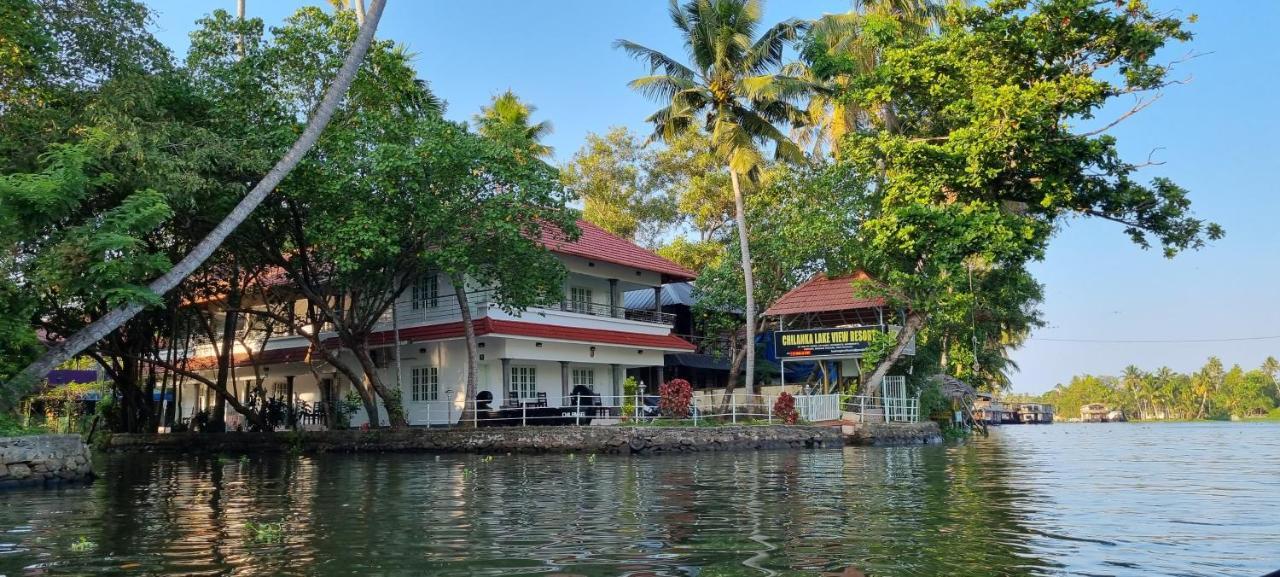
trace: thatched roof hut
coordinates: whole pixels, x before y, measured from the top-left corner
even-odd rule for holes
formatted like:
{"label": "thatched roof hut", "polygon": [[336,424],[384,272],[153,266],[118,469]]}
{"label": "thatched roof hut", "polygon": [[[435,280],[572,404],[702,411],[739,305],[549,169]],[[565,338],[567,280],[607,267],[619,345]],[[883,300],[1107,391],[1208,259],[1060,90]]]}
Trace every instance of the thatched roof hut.
{"label": "thatched roof hut", "polygon": [[976,394],[976,390],[970,385],[954,377],[944,374],[934,375],[934,379],[938,381],[943,396],[949,400],[956,402],[961,402],[973,398]]}

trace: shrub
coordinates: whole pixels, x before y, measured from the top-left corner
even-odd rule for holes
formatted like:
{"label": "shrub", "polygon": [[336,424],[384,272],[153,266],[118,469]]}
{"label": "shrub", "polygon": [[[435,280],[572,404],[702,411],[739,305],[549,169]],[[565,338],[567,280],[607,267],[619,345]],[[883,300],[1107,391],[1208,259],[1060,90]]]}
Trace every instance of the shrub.
{"label": "shrub", "polygon": [[623,387],[623,392],[622,409],[621,413],[624,420],[636,415],[636,396],[639,392],[639,388],[638,381],[633,377],[627,377],[624,382]]}
{"label": "shrub", "polygon": [[799,416],[795,406],[795,398],[789,393],[784,391],[777,397],[772,410],[775,418],[787,424],[795,424],[798,420]]}
{"label": "shrub", "polygon": [[689,416],[692,397],[692,389],[690,383],[683,379],[673,379],[661,385],[659,389],[659,407],[663,415],[679,418],[685,418]]}

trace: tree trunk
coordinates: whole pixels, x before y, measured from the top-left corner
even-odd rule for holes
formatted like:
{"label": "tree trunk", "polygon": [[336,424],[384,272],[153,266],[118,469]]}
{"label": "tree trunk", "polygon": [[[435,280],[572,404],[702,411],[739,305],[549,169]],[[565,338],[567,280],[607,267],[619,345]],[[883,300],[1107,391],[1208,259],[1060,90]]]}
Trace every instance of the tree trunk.
{"label": "tree trunk", "polygon": [[[730,357],[731,364],[722,403],[721,413],[728,411],[737,385],[738,373],[742,370],[745,358],[744,349],[740,349],[734,350],[731,345]],[[732,336],[730,342],[732,346],[733,341]]]}
{"label": "tree trunk", "polygon": [[746,220],[746,207],[737,172],[731,168],[730,172],[735,204],[735,218],[738,230],[739,241],[744,279],[746,336],[744,344],[745,354],[745,387],[749,394],[756,394],[755,374],[755,353],[756,309],[752,260],[749,247],[749,232]]}
{"label": "tree trunk", "polygon": [[388,415],[389,425],[393,428],[406,428],[408,424],[401,396],[401,391],[397,389],[393,391],[385,386],[369,353],[367,346],[359,346],[352,349],[365,374],[370,387],[382,401]]}
{"label": "tree trunk", "polygon": [[477,339],[472,321],[472,317],[464,285],[465,279],[457,275],[453,275],[450,280],[454,287],[455,296],[460,309],[464,332],[467,355],[467,364],[466,381],[464,397],[464,406],[461,417],[461,425],[475,421],[475,400],[477,393],[478,350]]}
{"label": "tree trunk", "polygon": [[[224,317],[218,361],[218,367],[215,379],[216,390],[226,392],[231,369],[235,362],[234,353],[234,344],[235,329],[238,322],[240,303],[240,294],[238,274],[238,268],[234,268],[230,285],[231,290],[228,296]],[[209,416],[209,428],[211,432],[222,432],[226,430],[225,416],[226,406],[225,395],[219,394],[215,398],[213,407]]]}
{"label": "tree trunk", "polygon": [[[279,161],[220,223],[175,266],[147,287],[157,295],[163,295],[177,286],[205,262],[213,253],[297,165],[314,145],[341,103],[368,51],[385,5],[385,0],[373,0],[363,26],[338,72],[299,138]],[[132,302],[116,308],[50,349],[11,380],[8,388],[15,392],[25,390],[54,368],[100,340],[143,310],[144,304]],[[9,398],[18,398],[21,394],[13,394]]]}
{"label": "tree trunk", "polygon": [[891,351],[879,362],[871,373],[865,375],[862,382],[866,396],[874,396],[879,390],[881,382],[891,368],[903,355],[908,346],[925,322],[926,318],[924,314],[912,312],[907,315],[906,324],[898,334],[897,342]]}

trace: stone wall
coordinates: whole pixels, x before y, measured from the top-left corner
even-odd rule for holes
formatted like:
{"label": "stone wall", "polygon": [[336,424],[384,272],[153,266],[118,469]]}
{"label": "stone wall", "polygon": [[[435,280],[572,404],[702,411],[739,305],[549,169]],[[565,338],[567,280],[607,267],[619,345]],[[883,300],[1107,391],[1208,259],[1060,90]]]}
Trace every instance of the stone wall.
{"label": "stone wall", "polygon": [[944,440],[937,422],[929,421],[915,423],[855,423],[841,425],[845,443],[849,445],[866,446],[880,446],[926,444],[940,443]]}
{"label": "stone wall", "polygon": [[563,453],[642,454],[787,448],[796,449],[839,447],[843,445],[840,430],[832,427],[802,426],[641,427],[525,427],[478,429],[435,429],[315,431],[268,433],[241,433],[209,434],[185,433],[158,435],[118,434],[111,437],[106,447],[110,451],[226,452],[231,453],[274,452],[296,450],[304,452],[455,452],[478,453]]}
{"label": "stone wall", "polygon": [[89,448],[78,435],[39,435],[19,437],[0,437],[0,488],[18,485],[90,480],[93,476]]}

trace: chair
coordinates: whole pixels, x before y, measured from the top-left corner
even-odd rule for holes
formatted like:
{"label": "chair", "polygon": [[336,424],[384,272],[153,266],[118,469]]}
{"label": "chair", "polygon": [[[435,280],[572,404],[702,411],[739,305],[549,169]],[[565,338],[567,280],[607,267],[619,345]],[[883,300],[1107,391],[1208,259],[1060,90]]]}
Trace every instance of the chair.
{"label": "chair", "polygon": [[506,407],[520,407],[520,400],[518,391],[508,391]]}
{"label": "chair", "polygon": [[537,392],[536,395],[536,401],[533,406],[542,407],[548,407],[547,394],[544,392]]}

